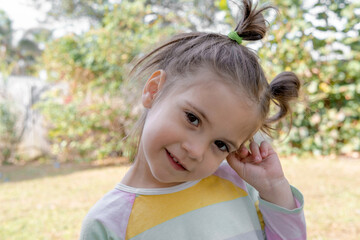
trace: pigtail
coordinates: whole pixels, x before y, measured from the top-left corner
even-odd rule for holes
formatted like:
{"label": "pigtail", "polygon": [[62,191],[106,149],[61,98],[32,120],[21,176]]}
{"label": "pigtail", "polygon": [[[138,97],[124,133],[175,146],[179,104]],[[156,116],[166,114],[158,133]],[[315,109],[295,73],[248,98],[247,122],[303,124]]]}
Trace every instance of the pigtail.
{"label": "pigtail", "polygon": [[265,124],[267,125],[278,121],[283,118],[287,115],[291,113],[290,101],[294,100],[298,97],[299,93],[300,86],[300,82],[297,76],[292,72],[283,72],[276,76],[270,84],[268,89],[269,93],[270,100],[277,106],[278,106],[279,110],[275,115],[265,120]]}
{"label": "pigtail", "polygon": [[241,37],[243,40],[254,41],[262,39],[265,35],[267,31],[268,27],[267,26],[267,22],[264,18],[262,12],[268,9],[273,9],[278,10],[274,7],[269,5],[258,8],[256,3],[254,7],[251,0],[243,0],[243,5],[239,7],[241,11],[241,17],[235,29],[239,37]]}

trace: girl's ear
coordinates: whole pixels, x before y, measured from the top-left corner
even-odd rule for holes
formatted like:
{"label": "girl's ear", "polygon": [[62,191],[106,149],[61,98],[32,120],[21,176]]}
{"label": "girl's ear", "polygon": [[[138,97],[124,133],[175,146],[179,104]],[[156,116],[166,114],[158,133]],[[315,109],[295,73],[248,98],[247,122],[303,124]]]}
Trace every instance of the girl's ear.
{"label": "girl's ear", "polygon": [[157,94],[161,89],[166,79],[166,74],[164,70],[156,70],[150,77],[147,81],[144,87],[142,97],[142,102],[144,107],[147,108],[151,108],[152,105],[155,98]]}

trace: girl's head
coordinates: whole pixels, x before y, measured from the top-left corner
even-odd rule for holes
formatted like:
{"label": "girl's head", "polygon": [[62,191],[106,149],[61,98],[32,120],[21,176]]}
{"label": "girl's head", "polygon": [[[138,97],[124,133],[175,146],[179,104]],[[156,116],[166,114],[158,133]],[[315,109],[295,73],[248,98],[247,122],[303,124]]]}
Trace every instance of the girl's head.
{"label": "girl's head", "polygon": [[[242,142],[250,139],[259,129],[268,133],[271,124],[284,117],[289,111],[289,100],[297,97],[300,84],[296,75],[290,72],[281,73],[269,84],[259,63],[257,55],[253,51],[224,35],[212,33],[195,32],[176,35],[168,42],[157,48],[141,59],[132,71],[137,78],[136,73],[147,74],[151,76],[145,86],[143,94],[143,103],[146,108],[138,123],[140,135],[140,146],[142,142],[144,126],[148,126],[149,116],[155,107],[167,109],[162,105],[167,101],[172,101],[183,96],[182,93],[192,88],[198,91],[191,94],[208,97],[212,101],[210,94],[202,92],[208,90],[225,89],[229,92],[228,97],[223,95],[224,103],[231,103],[227,100],[238,101],[234,104],[223,107],[229,112],[222,112],[220,117],[226,122],[232,113],[240,110],[241,117],[250,120],[246,126],[242,126],[244,132],[241,137]],[[245,41],[261,40],[266,32],[266,24],[262,12],[270,7],[269,6],[258,9],[254,8],[250,0],[244,0],[242,8],[243,12],[241,19],[235,29],[236,34]],[[273,116],[269,117],[269,110],[271,101],[279,107],[278,113]],[[190,122],[199,120],[190,115],[185,115]],[[161,116],[160,112],[156,115],[152,114],[151,121]],[[223,144],[214,139],[215,146]],[[246,123],[238,118],[242,124]],[[237,123],[229,121],[232,125]],[[157,119],[162,122],[165,119]]]}
{"label": "girl's head", "polygon": [[[257,55],[250,49],[242,45],[231,39],[226,35],[213,33],[197,32],[192,32],[175,35],[171,40],[157,48],[142,58],[134,68],[132,72],[141,72],[141,75],[150,75],[157,70],[161,69],[166,72],[166,81],[159,92],[157,101],[160,101],[163,97],[167,95],[170,89],[191,85],[191,80],[187,82],[182,81],[183,77],[193,74],[200,68],[205,70],[211,71],[219,76],[224,84],[228,84],[252,101],[259,111],[259,123],[258,130],[261,130],[269,134],[270,125],[284,117],[289,113],[290,109],[288,104],[290,100],[297,98],[300,83],[296,75],[291,72],[284,72],[275,77],[269,84],[259,63]],[[254,41],[262,39],[265,36],[267,28],[262,12],[273,7],[267,6],[257,9],[252,4],[251,0],[243,0],[241,19],[236,26],[235,31],[244,41]],[[278,113],[273,116],[269,117],[269,108],[271,102],[279,107]],[[141,132],[142,127],[146,118],[147,111],[146,109],[138,123]]]}

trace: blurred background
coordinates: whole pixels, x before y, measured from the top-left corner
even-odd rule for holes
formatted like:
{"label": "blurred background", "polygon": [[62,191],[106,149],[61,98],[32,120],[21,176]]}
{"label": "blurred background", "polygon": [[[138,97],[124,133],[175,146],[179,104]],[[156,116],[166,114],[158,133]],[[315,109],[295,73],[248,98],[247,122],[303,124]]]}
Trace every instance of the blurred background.
{"label": "blurred background", "polygon": [[[0,239],[77,239],[81,221],[90,207],[119,181],[129,165],[134,153],[134,143],[122,141],[131,130],[141,110],[138,100],[144,78],[129,81],[127,76],[135,61],[150,49],[176,33],[192,31],[210,31],[226,34],[236,26],[237,11],[233,2],[224,0],[168,0],[164,1],[152,0],[0,0]],[[356,239],[360,234],[360,116],[360,2],[356,0],[309,0],[305,1],[289,0],[273,0],[268,2],[278,7],[279,14],[269,10],[266,17],[270,27],[266,38],[256,43],[243,43],[257,52],[269,81],[282,71],[293,71],[299,76],[303,85],[299,102],[293,104],[293,121],[281,122],[273,144],[282,156],[284,167],[290,180],[304,193],[307,204],[306,213],[310,239]]]}

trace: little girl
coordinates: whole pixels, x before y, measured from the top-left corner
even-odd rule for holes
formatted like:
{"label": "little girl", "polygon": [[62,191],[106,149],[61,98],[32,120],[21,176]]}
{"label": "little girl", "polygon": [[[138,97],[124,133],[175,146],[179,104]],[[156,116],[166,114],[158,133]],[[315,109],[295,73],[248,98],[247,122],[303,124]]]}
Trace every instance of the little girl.
{"label": "little girl", "polygon": [[[84,220],[80,239],[86,240],[105,239],[119,240],[130,239],[165,240],[272,239],[306,239],[306,229],[303,211],[303,195],[295,188],[290,186],[284,175],[278,156],[270,144],[264,141],[259,145],[251,140],[258,131],[269,133],[272,124],[282,118],[290,112],[289,101],[297,97],[300,84],[298,78],[291,72],[280,73],[269,85],[254,52],[242,45],[242,41],[250,41],[262,39],[267,31],[262,12],[269,7],[256,9],[249,0],[243,0],[243,15],[235,30],[228,35],[198,32],[179,34],[141,59],[134,69],[134,74],[149,74],[142,93],[142,103],[145,109],[139,124],[139,141],[137,154],[133,165],[119,184],[102,198],[90,211]],[[271,101],[280,109],[277,114],[269,117],[269,110]],[[250,140],[249,149],[245,145]]]}

